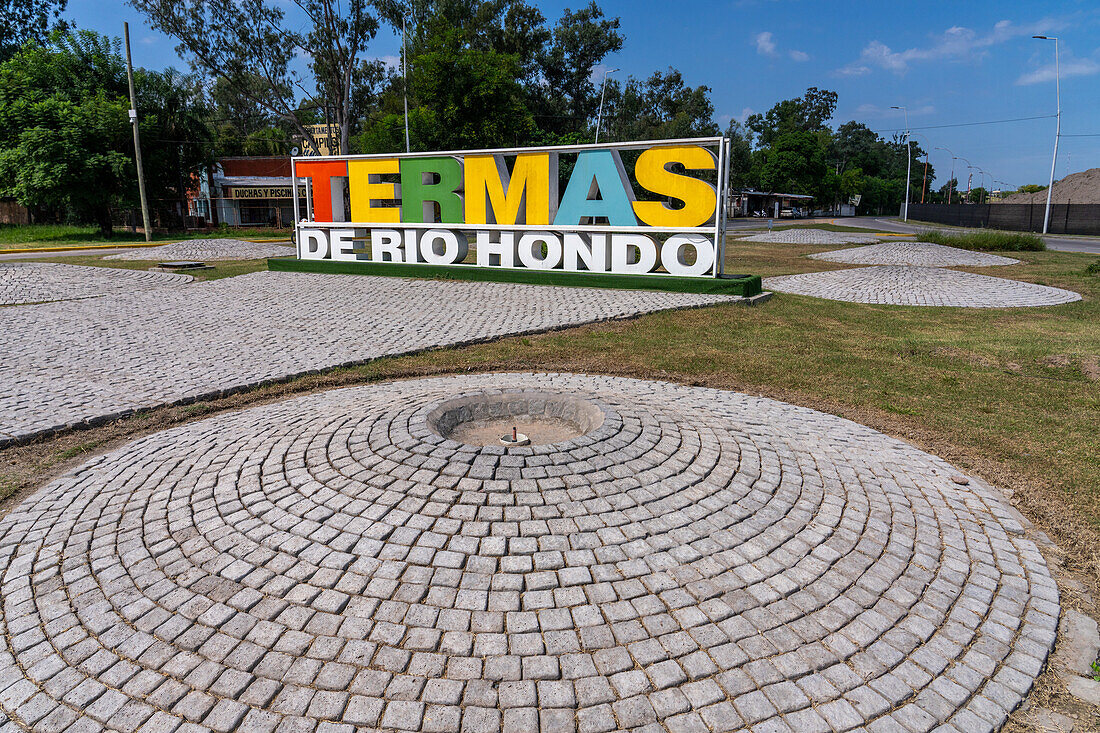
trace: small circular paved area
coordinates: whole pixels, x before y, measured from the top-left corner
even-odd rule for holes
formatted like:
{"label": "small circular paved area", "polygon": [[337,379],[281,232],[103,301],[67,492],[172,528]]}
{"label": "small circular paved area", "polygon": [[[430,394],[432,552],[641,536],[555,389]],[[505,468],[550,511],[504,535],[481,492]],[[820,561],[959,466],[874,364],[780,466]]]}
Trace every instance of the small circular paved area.
{"label": "small circular paved area", "polygon": [[240,240],[222,238],[188,240],[151,248],[135,248],[104,258],[111,260],[204,261],[261,259],[294,255],[293,247],[271,243],[257,243]]}
{"label": "small circular paved area", "polygon": [[808,255],[811,258],[842,263],[872,265],[906,265],[936,267],[976,266],[992,266],[1017,264],[1018,260],[982,252],[973,251],[926,242],[899,241],[901,242],[884,242],[873,245]]}
{"label": "small circular paved area", "polygon": [[[387,383],[326,392],[216,417],[154,434],[85,464],[25,501],[0,522],[0,708],[18,724],[40,730],[183,730],[666,731],[841,731],[989,730],[1001,725],[1030,689],[1055,640],[1058,591],[1038,550],[998,492],[905,443],[829,414],[735,393],[618,378],[572,375],[492,374]],[[583,435],[561,443],[517,448],[466,445],[439,436],[451,422],[522,414],[570,420]],[[496,389],[510,394],[474,407],[469,398]]]}
{"label": "small circular paved area", "polygon": [[740,241],[782,243],[816,245],[872,243],[882,241],[879,237],[872,234],[865,234],[850,232],[838,232],[809,228],[796,228],[785,230],[764,232],[745,237]]}
{"label": "small circular paved area", "polygon": [[0,305],[13,305],[42,302],[86,299],[110,294],[130,292],[171,285],[185,284],[194,280],[190,275],[62,264],[58,263],[23,262],[0,262]]}
{"label": "small circular paved area", "polygon": [[1081,296],[1075,292],[1047,286],[934,267],[898,266],[872,266],[860,268],[800,274],[767,278],[763,282],[764,289],[841,301],[864,303],[918,306],[946,306],[982,308],[1029,307],[1057,305],[1079,300]]}

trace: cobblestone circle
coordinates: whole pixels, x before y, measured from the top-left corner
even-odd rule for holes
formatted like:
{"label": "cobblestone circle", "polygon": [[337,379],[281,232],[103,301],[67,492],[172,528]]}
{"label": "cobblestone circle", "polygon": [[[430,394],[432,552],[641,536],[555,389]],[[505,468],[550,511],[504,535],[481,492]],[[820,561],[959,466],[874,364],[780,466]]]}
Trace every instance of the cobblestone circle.
{"label": "cobblestone circle", "polygon": [[788,230],[765,232],[744,237],[741,241],[801,244],[814,245],[874,243],[882,240],[873,234],[864,234],[848,232],[837,232],[808,228],[797,228]]}
{"label": "cobblestone circle", "polygon": [[768,278],[763,281],[763,289],[841,301],[865,303],[919,306],[948,306],[978,308],[1028,307],[1058,305],[1082,299],[1079,294],[1063,289],[971,273],[932,267],[900,266],[872,266],[860,268],[808,273]]}
{"label": "cobblestone circle", "polygon": [[[1028,692],[1055,640],[1059,594],[1043,559],[997,491],[974,479],[961,486],[951,465],[897,440],[831,415],[742,394],[608,377],[510,374],[427,379],[330,391],[220,416],[154,434],[87,463],[38,492],[0,522],[0,708],[19,725],[43,731],[321,731],[730,731],[978,731],[998,728]],[[499,389],[559,393],[590,401],[606,414],[599,428],[565,443],[527,448],[473,447],[443,439],[428,429],[427,414],[446,400]]]}
{"label": "cobblestone circle", "polygon": [[187,240],[157,247],[132,249],[104,258],[111,260],[203,261],[261,259],[294,255],[293,247],[271,243],[256,243],[240,240],[222,238]]}
{"label": "cobblestone circle", "polygon": [[375,358],[631,316],[667,309],[737,301],[723,296],[473,282],[455,282],[346,275],[264,272],[171,288],[87,301],[0,309],[0,408],[0,444],[46,431],[120,416],[138,410]]}
{"label": "cobblestone circle", "polygon": [[907,265],[933,267],[979,266],[992,266],[1018,264],[1018,260],[982,252],[973,251],[926,242],[895,241],[829,252],[810,254],[810,258],[843,263],[869,265]]}
{"label": "cobblestone circle", "polygon": [[88,299],[116,293],[125,293],[188,283],[193,280],[191,275],[52,263],[30,262],[0,262],[0,305],[17,305],[55,301]]}

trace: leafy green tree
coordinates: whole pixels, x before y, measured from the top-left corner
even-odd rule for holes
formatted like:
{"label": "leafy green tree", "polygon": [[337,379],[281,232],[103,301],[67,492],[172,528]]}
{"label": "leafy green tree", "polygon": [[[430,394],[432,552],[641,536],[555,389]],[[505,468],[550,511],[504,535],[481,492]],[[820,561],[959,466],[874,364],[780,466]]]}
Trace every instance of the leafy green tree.
{"label": "leafy green tree", "polygon": [[[295,0],[295,6],[310,20],[305,30],[287,22],[283,9],[269,0],[128,0],[133,7],[146,15],[153,27],[180,41],[176,51],[212,78],[222,78],[242,96],[292,127],[311,147],[318,145],[298,115],[297,92],[304,92],[318,107],[328,107],[340,132],[340,152],[347,153],[352,126],[353,89],[357,84],[363,54],[379,28],[377,19],[370,11],[368,0]],[[308,57],[317,95],[308,93],[299,75],[290,68],[290,62],[299,51]]]}
{"label": "leafy green tree", "polygon": [[60,17],[67,5],[67,0],[0,0],[0,61],[10,59],[27,40],[46,42],[51,31],[65,31],[69,25]]}
{"label": "leafy green tree", "polygon": [[686,86],[679,70],[670,68],[667,73],[655,72],[646,80],[640,81],[631,76],[621,90],[617,83],[609,82],[605,104],[603,129],[601,139],[626,141],[682,138],[717,135],[719,131],[713,121],[714,109],[709,97],[710,88],[703,86],[693,88]]}
{"label": "leafy green tree", "polygon": [[566,10],[554,28],[549,46],[540,56],[541,76],[536,114],[540,115],[540,122],[550,132],[558,134],[587,130],[590,123],[597,116],[600,91],[592,80],[594,70],[608,55],[621,49],[624,39],[619,33],[620,22],[618,18],[608,19],[594,1],[577,11]]}
{"label": "leafy green tree", "polygon": [[[70,35],[55,34],[47,47],[31,43],[0,67],[0,195],[14,197],[26,206],[71,211],[79,220],[95,222],[106,236],[111,234],[113,208],[136,205],[137,193],[126,74],[119,40],[84,31]],[[181,201],[190,182],[190,174],[209,158],[201,143],[210,138],[196,82],[173,71],[149,72],[137,69],[135,76],[149,198],[156,204]]]}

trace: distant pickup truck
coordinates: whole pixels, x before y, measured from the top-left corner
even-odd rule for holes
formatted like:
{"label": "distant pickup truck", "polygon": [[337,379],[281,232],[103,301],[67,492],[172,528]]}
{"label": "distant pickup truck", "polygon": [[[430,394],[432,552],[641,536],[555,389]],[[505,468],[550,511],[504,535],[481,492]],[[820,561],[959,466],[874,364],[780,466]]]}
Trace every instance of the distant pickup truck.
{"label": "distant pickup truck", "polygon": [[805,218],[807,215],[806,210],[803,208],[794,207],[796,208],[785,208],[781,209],[779,214],[780,218]]}

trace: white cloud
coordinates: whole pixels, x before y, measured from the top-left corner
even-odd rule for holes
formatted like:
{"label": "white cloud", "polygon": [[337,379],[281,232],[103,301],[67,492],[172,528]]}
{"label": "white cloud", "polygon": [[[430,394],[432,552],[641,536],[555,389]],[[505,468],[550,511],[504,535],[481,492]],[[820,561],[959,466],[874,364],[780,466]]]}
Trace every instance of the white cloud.
{"label": "white cloud", "polygon": [[838,74],[853,76],[864,75],[876,69],[886,70],[900,75],[905,73],[913,63],[943,60],[953,62],[964,62],[982,58],[990,47],[1018,38],[1036,34],[1043,34],[1065,26],[1064,21],[1047,18],[1028,25],[1017,25],[1008,20],[1000,20],[984,35],[964,26],[953,26],[938,34],[932,35],[930,45],[896,51],[881,41],[873,40],[864,47],[858,59],[837,70]]}
{"label": "white cloud", "polygon": [[[1086,76],[1100,73],[1100,63],[1090,59],[1072,59],[1061,63],[1060,70],[1061,77]],[[1029,85],[1054,81],[1056,77],[1056,70],[1053,63],[1021,75],[1016,81],[1016,85]]]}
{"label": "white cloud", "polygon": [[733,116],[739,123],[744,124],[748,117],[756,113],[751,107],[744,107],[739,115]]}
{"label": "white cloud", "polygon": [[807,62],[810,58],[809,54],[799,50],[791,50],[789,53],[790,58],[794,61],[799,62]]}
{"label": "white cloud", "polygon": [[760,32],[754,38],[754,43],[758,53],[765,56],[774,57],[778,55],[772,32]]}

